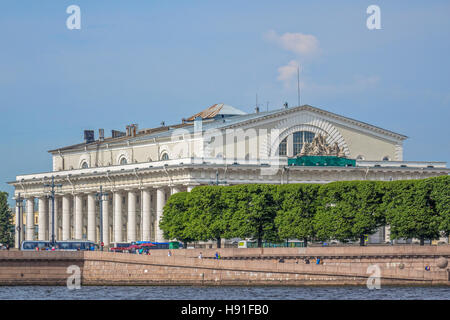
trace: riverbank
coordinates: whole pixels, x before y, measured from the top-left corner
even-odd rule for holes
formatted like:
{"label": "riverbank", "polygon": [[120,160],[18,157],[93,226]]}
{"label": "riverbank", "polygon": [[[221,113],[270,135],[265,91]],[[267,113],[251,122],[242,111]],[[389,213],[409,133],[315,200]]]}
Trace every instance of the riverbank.
{"label": "riverbank", "polygon": [[[270,248],[244,249],[171,250],[172,256],[167,256],[167,250],[153,250],[151,256],[122,253],[100,252],[44,252],[6,251],[0,252],[0,285],[34,285],[65,286],[69,277],[75,275],[73,270],[79,270],[81,285],[99,286],[143,286],[147,285],[160,286],[315,286],[327,286],[366,285],[369,277],[379,276],[382,285],[431,286],[450,286],[450,269],[448,263],[450,259],[450,245],[421,247],[415,246],[357,247]],[[222,259],[213,259],[216,251],[220,253]],[[316,257],[320,258],[320,264],[316,264]],[[203,259],[197,258],[201,251]],[[309,259],[309,265],[304,262]]]}

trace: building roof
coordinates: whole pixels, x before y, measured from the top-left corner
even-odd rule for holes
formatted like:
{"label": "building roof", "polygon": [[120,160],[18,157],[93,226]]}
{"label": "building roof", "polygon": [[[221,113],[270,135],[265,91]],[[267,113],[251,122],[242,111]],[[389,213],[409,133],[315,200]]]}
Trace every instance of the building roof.
{"label": "building roof", "polygon": [[194,118],[200,117],[203,119],[211,119],[216,117],[219,115],[229,116],[240,115],[245,115],[246,113],[229,105],[228,105],[221,103],[219,104],[215,104],[204,110],[186,119],[188,121],[192,121],[196,119]]}
{"label": "building roof", "polygon": [[[192,133],[194,130],[193,120],[197,117],[201,117],[203,121],[202,130],[219,129],[244,125],[252,122],[300,111],[307,111],[315,113],[358,127],[368,129],[372,132],[393,137],[396,139],[405,140],[407,136],[362,122],[333,113],[319,108],[306,105],[295,107],[248,114],[231,106],[224,104],[215,104],[210,107],[186,119],[180,124],[159,127],[155,128],[139,130],[135,136],[123,136],[115,138],[106,138],[102,141],[97,140],[88,144],[82,143],[55,149],[48,152],[55,153],[61,151],[73,150],[106,143],[115,143],[129,140],[129,142],[146,140],[166,137],[170,137],[174,130],[181,128],[185,129]],[[216,117],[221,115],[224,117]]]}

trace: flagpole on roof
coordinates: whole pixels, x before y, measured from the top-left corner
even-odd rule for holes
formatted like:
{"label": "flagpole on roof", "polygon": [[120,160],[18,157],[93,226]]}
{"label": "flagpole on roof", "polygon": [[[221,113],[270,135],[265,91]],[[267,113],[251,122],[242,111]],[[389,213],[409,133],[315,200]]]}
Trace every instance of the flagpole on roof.
{"label": "flagpole on roof", "polygon": [[298,106],[300,106],[300,90],[299,75],[299,65],[297,68],[297,78],[298,94]]}

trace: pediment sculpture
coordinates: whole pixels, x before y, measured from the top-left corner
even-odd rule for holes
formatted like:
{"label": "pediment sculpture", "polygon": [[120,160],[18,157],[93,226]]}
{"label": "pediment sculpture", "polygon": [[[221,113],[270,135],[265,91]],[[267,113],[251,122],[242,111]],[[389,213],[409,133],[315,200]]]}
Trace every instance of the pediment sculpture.
{"label": "pediment sculpture", "polygon": [[319,134],[313,138],[312,143],[304,143],[302,148],[300,152],[297,156],[330,156],[345,157],[344,149],[340,147],[336,141],[331,145],[326,142],[326,136]]}

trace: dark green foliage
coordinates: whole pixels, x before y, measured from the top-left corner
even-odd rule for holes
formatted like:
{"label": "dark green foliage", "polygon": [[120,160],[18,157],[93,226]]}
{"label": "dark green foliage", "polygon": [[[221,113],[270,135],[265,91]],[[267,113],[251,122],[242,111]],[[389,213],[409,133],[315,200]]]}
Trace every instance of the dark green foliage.
{"label": "dark green foliage", "polygon": [[387,222],[390,226],[391,238],[395,239],[404,238],[419,238],[422,246],[425,239],[438,239],[440,235],[439,231],[439,227],[441,223],[441,217],[437,211],[431,199],[432,187],[432,183],[428,180],[416,180],[398,181],[392,182],[385,196],[385,200],[387,204],[386,218]]}
{"label": "dark green foliage", "polygon": [[286,185],[279,185],[276,191],[276,200],[278,204],[278,208],[277,215],[275,219],[275,223],[278,230],[279,237],[282,239],[303,239],[307,244],[307,241],[313,238],[315,234],[313,220],[318,202],[318,194],[320,185],[316,184],[290,184]]}
{"label": "dark green foliage", "polygon": [[240,185],[229,187],[224,187],[224,193],[223,200],[226,207],[225,214],[229,223],[229,228],[225,237],[230,238],[230,237],[251,238],[258,240],[258,247],[262,247],[262,240],[273,241],[278,241],[277,229],[274,222],[277,210],[276,204],[274,198],[274,191],[276,187],[272,185],[255,184],[251,185]]}
{"label": "dark green foliage", "polygon": [[223,187],[204,186],[194,188],[188,195],[189,206],[187,210],[189,217],[189,224],[188,233],[190,238],[204,241],[212,239],[216,240],[219,248],[222,236],[228,229],[227,219],[224,219],[223,213],[226,208],[221,198],[222,194],[221,189]]}
{"label": "dark green foliage", "polygon": [[196,239],[190,237],[189,230],[189,214],[187,210],[189,205],[188,201],[188,197],[189,193],[185,192],[181,192],[173,195],[169,198],[164,208],[163,215],[160,221],[160,227],[166,239],[177,239],[185,243]]}
{"label": "dark green foliage", "polygon": [[384,217],[380,207],[383,195],[378,183],[373,181],[346,181],[342,182],[335,182],[322,186],[319,193],[320,198],[314,223],[317,233],[318,238],[323,240],[330,239],[336,239],[342,241],[359,239],[362,246],[364,243],[364,235],[373,234],[378,228],[384,224]]}
{"label": "dark green foliage", "polygon": [[442,176],[425,180],[431,189],[430,196],[431,203],[432,207],[440,216],[440,229],[446,236],[450,236],[450,176]]}
{"label": "dark green foliage", "polygon": [[13,230],[12,219],[12,213],[9,207],[7,199],[9,194],[5,192],[0,192],[0,243],[12,247],[14,243],[13,235],[10,230]]}
{"label": "dark green foliage", "polygon": [[427,179],[389,182],[367,181],[351,181],[335,182],[323,185],[313,184],[268,185],[259,184],[228,186],[207,186],[194,188],[191,193],[183,192],[171,196],[166,204],[160,226],[166,238],[187,241],[217,240],[219,245],[221,238],[256,238],[260,247],[263,241],[278,242],[286,239],[315,240],[326,240],[335,239],[343,241],[359,239],[363,246],[364,235],[373,234],[378,228],[387,224],[391,225],[391,238],[420,238],[422,243],[426,239],[437,239],[441,232],[450,235],[450,201],[449,176]]}

